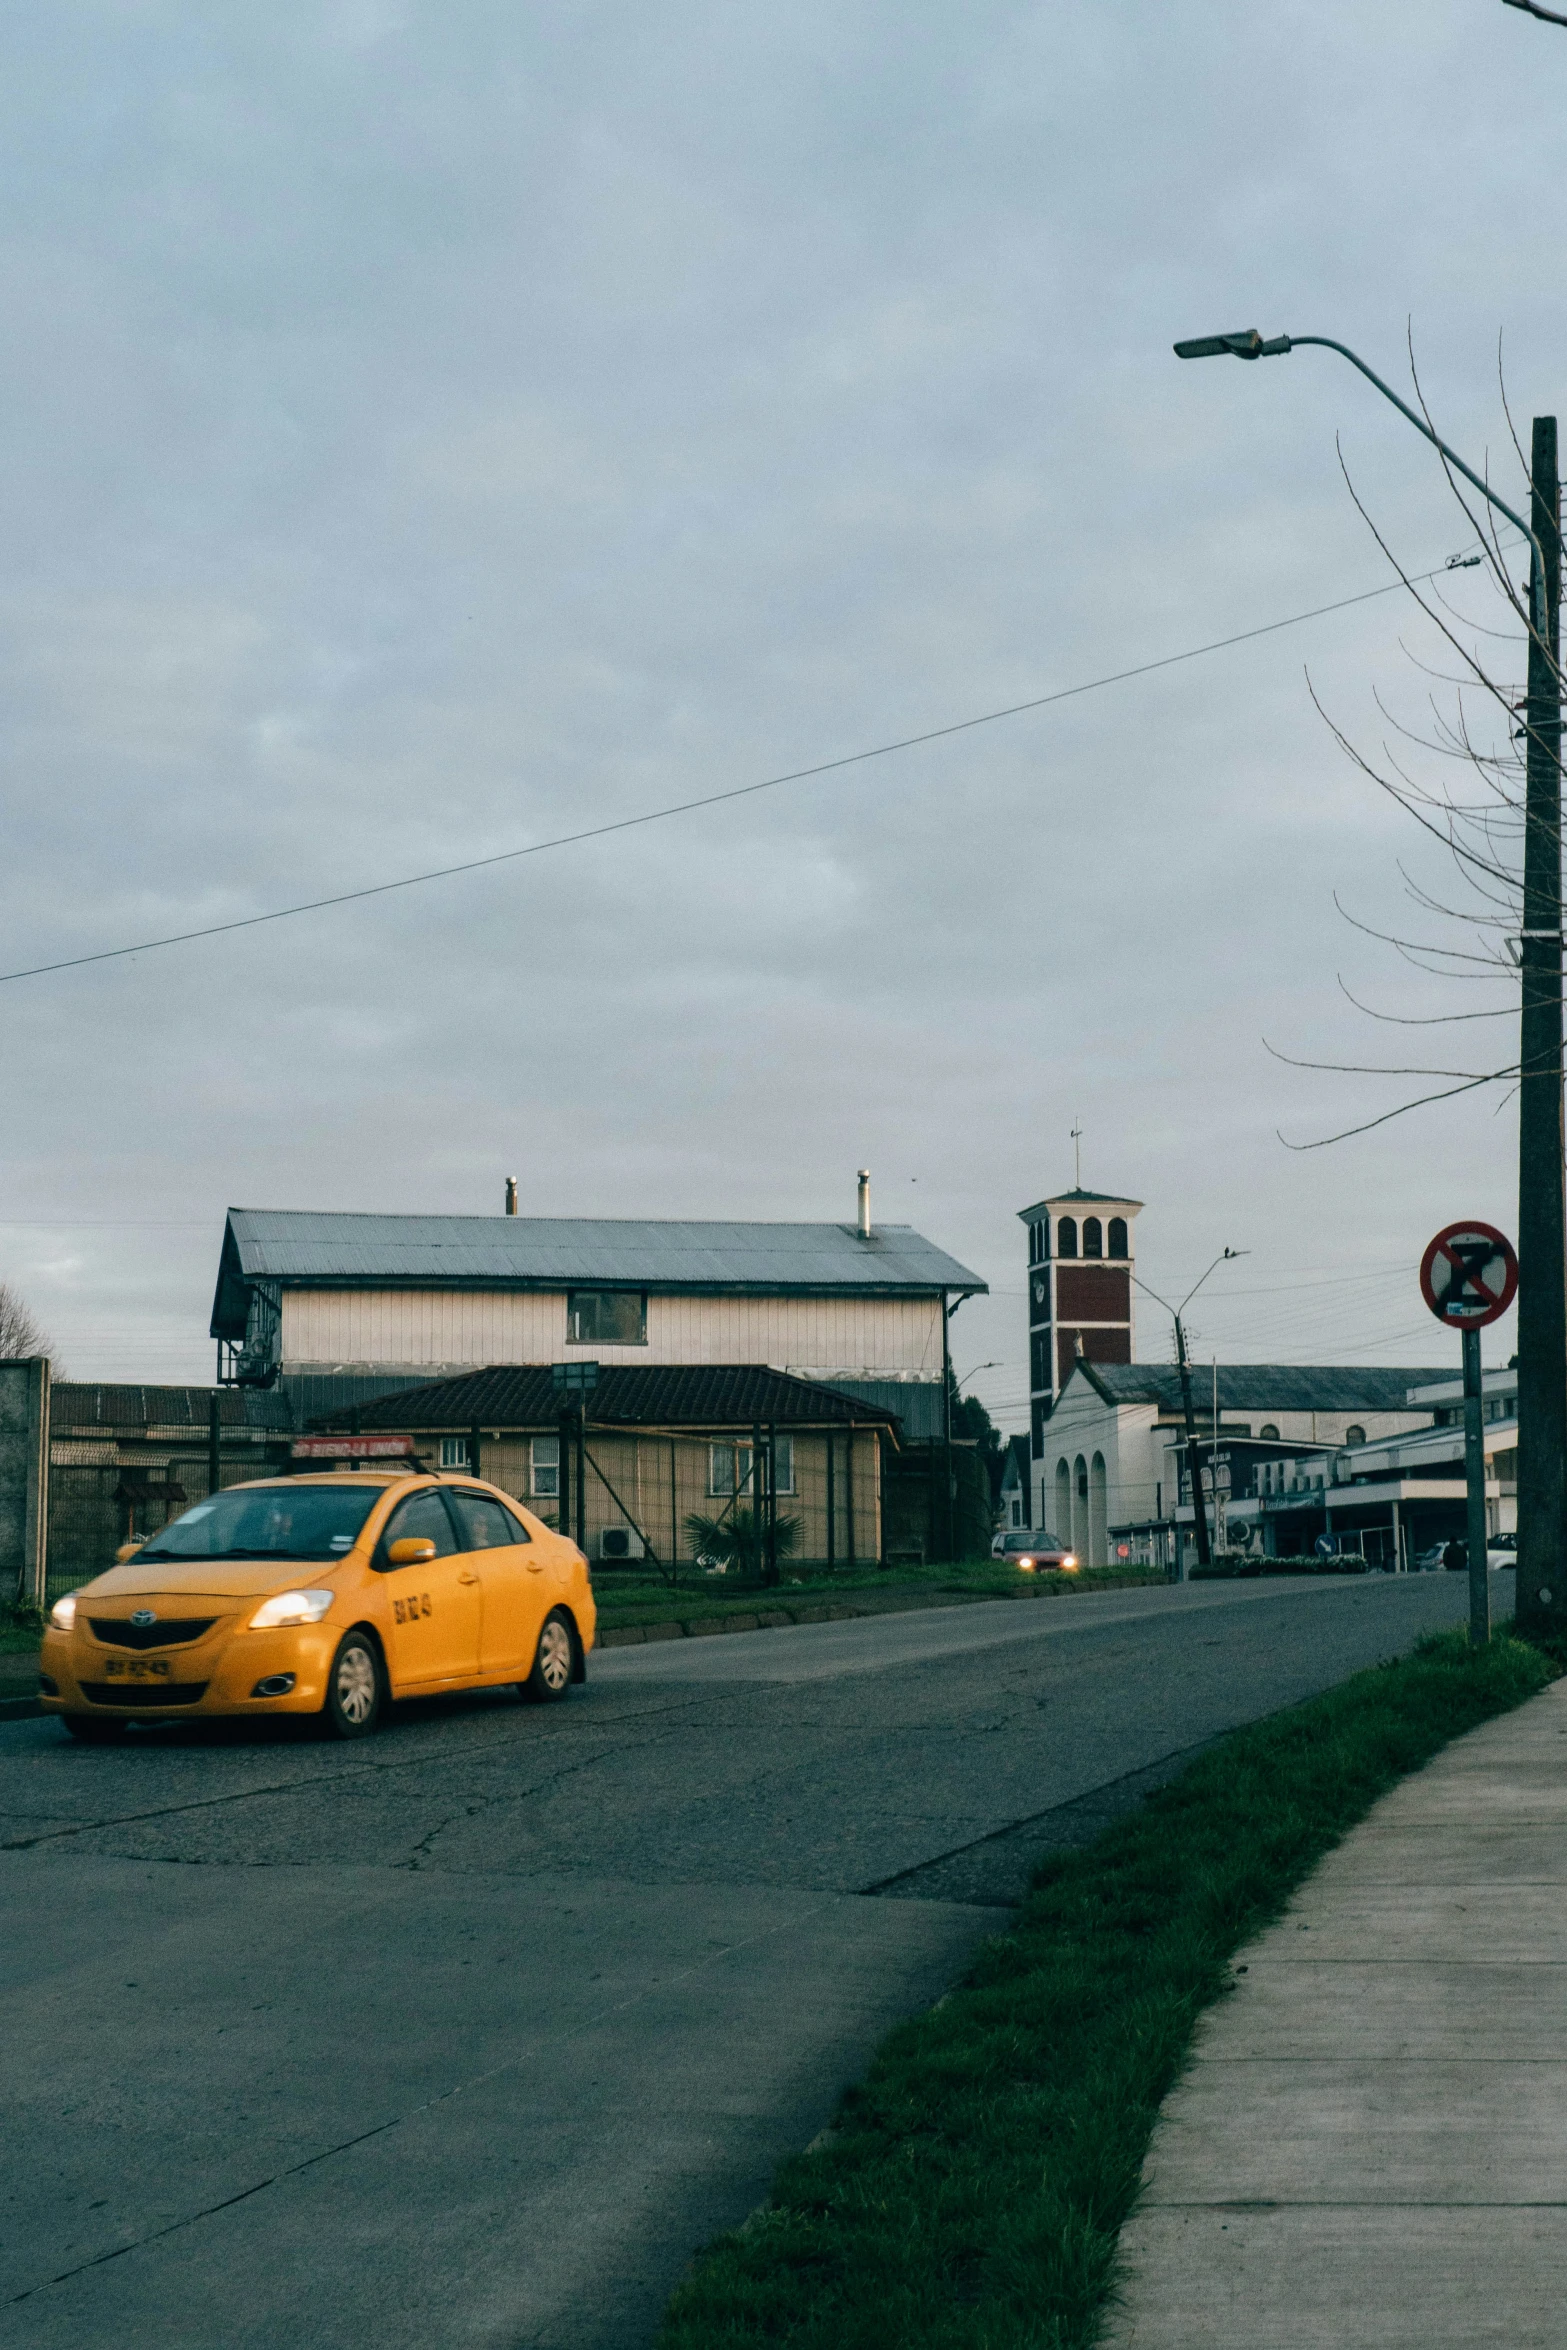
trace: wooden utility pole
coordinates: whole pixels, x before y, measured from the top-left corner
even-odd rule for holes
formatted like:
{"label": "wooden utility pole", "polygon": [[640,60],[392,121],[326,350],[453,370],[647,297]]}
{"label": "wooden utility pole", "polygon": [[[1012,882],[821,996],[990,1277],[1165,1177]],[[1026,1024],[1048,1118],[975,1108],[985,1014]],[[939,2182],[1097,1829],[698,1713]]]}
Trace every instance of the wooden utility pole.
{"label": "wooden utility pole", "polygon": [[1556,418],[1534,418],[1531,454],[1531,518],[1536,545],[1531,560],[1531,616],[1527,679],[1525,831],[1521,982],[1519,1137],[1518,1445],[1516,1617],[1521,1631],[1559,1632],[1567,1628],[1567,1265],[1564,1261],[1564,1181],[1561,844],[1560,494]]}
{"label": "wooden utility pole", "polygon": [[1203,1567],[1211,1564],[1211,1551],[1196,1430],[1195,1410],[1185,1334],[1181,1316],[1177,1312],[1174,1321],[1187,1441],[1187,1449],[1193,1501],[1198,1560]]}

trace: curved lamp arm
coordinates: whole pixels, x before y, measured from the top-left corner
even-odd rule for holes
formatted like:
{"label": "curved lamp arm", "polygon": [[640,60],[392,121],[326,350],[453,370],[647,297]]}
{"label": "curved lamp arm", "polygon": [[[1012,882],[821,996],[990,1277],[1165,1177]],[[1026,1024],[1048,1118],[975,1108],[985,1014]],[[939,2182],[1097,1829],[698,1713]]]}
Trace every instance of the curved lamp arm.
{"label": "curved lamp arm", "polygon": [[1288,353],[1298,346],[1326,347],[1346,358],[1443,456],[1482,496],[1523,534],[1533,550],[1531,590],[1532,624],[1539,629],[1544,627],[1545,565],[1543,550],[1531,524],[1523,519],[1351,348],[1331,338],[1310,335],[1264,339],[1256,329],[1177,342],[1173,347],[1176,356],[1186,359],[1228,355],[1248,360]]}

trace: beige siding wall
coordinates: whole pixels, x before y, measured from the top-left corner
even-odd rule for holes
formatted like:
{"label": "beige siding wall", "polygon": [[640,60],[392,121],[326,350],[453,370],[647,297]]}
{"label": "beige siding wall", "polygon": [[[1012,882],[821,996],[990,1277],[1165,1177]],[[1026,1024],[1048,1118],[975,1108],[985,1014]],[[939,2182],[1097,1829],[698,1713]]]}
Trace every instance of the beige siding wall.
{"label": "beige siding wall", "polygon": [[765,1363],[806,1376],[826,1374],[940,1378],[942,1356],[940,1299],[870,1299],[649,1296],[647,1344],[633,1347],[591,1346],[567,1348],[567,1294],[395,1289],[378,1291],[286,1290],[283,1296],[282,1355],[286,1365],[478,1366],[588,1358],[611,1363]]}
{"label": "beige siding wall", "polygon": [[[683,1567],[692,1564],[692,1543],[685,1524],[689,1515],[721,1516],[727,1500],[709,1492],[710,1439],[590,1432],[587,1450],[663,1563],[673,1555]],[[778,1495],[778,1515],[800,1518],[800,1536],[793,1558],[782,1561],[786,1575],[796,1563],[825,1561],[828,1554],[827,1505],[827,1437],[806,1431],[793,1436],[794,1493]],[[880,1442],[873,1431],[853,1435],[853,1557],[861,1563],[878,1559],[881,1551]],[[532,1492],[530,1440],[519,1435],[481,1438],[482,1474],[553,1524],[557,1520],[559,1500]],[[833,1438],[833,1552],[836,1565],[846,1565],[851,1554],[846,1472],[849,1437],[842,1432]],[[596,1561],[600,1529],[625,1525],[628,1521],[590,1465],[586,1483],[586,1531],[589,1557]],[[438,1453],[438,1440],[424,1439],[420,1449]]]}

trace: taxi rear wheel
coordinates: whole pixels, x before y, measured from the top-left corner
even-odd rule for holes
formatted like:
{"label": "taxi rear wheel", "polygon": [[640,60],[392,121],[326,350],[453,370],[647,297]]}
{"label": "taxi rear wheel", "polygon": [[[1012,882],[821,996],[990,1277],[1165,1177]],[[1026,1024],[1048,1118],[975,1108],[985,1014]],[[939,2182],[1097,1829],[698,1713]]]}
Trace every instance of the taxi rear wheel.
{"label": "taxi rear wheel", "polygon": [[383,1703],[383,1677],[380,1659],[372,1640],[364,1632],[350,1631],[340,1643],[329,1672],[326,1699],[320,1719],[326,1734],[342,1740],[369,1735],[377,1726]]}
{"label": "taxi rear wheel", "polygon": [[571,1628],[563,1612],[556,1609],[550,1613],[541,1629],[537,1650],[530,1676],[518,1685],[524,1697],[533,1703],[556,1703],[566,1698],[572,1678],[574,1659]]}

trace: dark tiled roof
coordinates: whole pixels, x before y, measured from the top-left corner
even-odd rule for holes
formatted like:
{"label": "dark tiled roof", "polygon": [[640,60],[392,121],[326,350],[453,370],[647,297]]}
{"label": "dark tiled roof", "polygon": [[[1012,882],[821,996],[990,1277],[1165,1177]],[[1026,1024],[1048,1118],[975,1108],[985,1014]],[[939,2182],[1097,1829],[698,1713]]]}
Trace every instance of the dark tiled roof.
{"label": "dark tiled roof", "polygon": [[1078,1188],[1050,1195],[1017,1213],[1020,1219],[1026,1221],[1034,1220],[1049,1207],[1059,1207],[1074,1203],[1090,1206],[1121,1206],[1139,1209],[1145,1204],[1126,1195],[1108,1195]]}
{"label": "dark tiled roof", "polygon": [[[757,1424],[807,1426],[894,1423],[895,1414],[836,1388],[809,1382],[761,1365],[605,1366],[589,1401],[587,1418],[595,1425],[721,1427],[748,1428]],[[471,1427],[529,1429],[554,1427],[560,1409],[549,1365],[496,1366],[377,1399],[360,1407],[357,1424],[362,1431],[459,1432]],[[315,1420],[314,1426],[341,1433],[352,1425],[352,1414],[340,1410]]]}
{"label": "dark tiled roof", "polygon": [[[50,1416],[52,1432],[62,1434],[66,1429],[103,1428],[125,1430],[157,1426],[208,1430],[211,1389],[204,1387],[58,1381],[51,1388]],[[221,1426],[226,1429],[239,1428],[289,1430],[293,1416],[285,1397],[254,1389],[219,1389]]]}
{"label": "dark tiled roof", "polygon": [[[1220,1365],[1217,1374],[1219,1411],[1280,1412],[1407,1412],[1407,1391],[1443,1377],[1445,1373],[1417,1368],[1314,1366]],[[1139,1364],[1116,1366],[1077,1361],[1072,1376],[1083,1375],[1108,1404],[1153,1405],[1170,1412],[1181,1409],[1180,1373],[1175,1365]],[[1192,1365],[1194,1399],[1199,1409],[1212,1398],[1213,1376],[1211,1366]]]}

